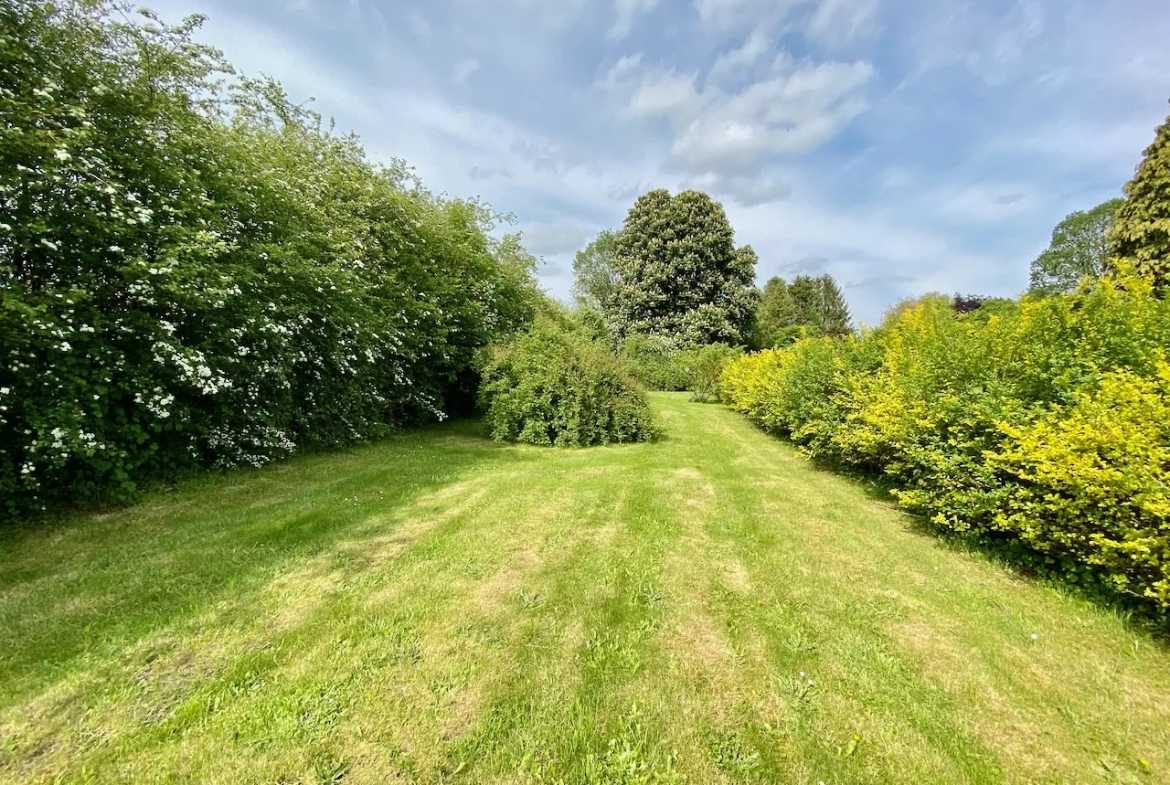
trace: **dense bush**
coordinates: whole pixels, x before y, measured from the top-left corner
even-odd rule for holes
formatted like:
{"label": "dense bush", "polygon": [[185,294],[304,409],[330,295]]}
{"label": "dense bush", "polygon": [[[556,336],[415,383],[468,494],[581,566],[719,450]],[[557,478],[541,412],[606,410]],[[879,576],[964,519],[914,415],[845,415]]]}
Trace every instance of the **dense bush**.
{"label": "dense bush", "polygon": [[900,501],[945,531],[966,533],[987,543],[1014,550],[1040,569],[1137,597],[1164,610],[1170,609],[1170,384],[1170,303],[1153,296],[1149,282],[1127,278],[1106,280],[1073,295],[1035,298],[960,315],[942,298],[929,298],[895,313],[878,329],[859,338],[804,340],[789,349],[762,352],[729,362],[722,379],[723,396],[730,405],[770,430],[789,436],[815,458],[882,471],[894,479]]}
{"label": "dense bush", "polygon": [[663,339],[640,334],[634,334],[622,341],[618,348],[618,355],[626,365],[630,373],[643,386],[651,390],[674,392],[689,389],[690,380],[685,365],[681,362],[680,351]]}
{"label": "dense bush", "polygon": [[655,435],[655,425],[644,392],[628,374],[625,365],[602,346],[546,317],[540,317],[532,329],[513,338],[509,343],[487,348],[482,365],[481,403],[492,439],[556,446],[589,446],[611,443],[644,441]]}
{"label": "dense bush", "polygon": [[362,440],[397,425],[441,416],[450,401],[475,387],[470,365],[478,349],[531,319],[532,259],[512,240],[490,240],[491,214],[476,203],[438,198],[421,189],[403,166],[373,166],[353,138],[336,136],[289,102],[276,84],[231,78],[216,52],[191,42],[198,19],[170,29],[151,17],[132,24],[130,10],[111,4],[0,0],[0,359],[0,517],[16,516],[52,503],[106,497],[129,499],[142,482],[209,465],[260,464],[298,450]]}
{"label": "dense bush", "polygon": [[742,350],[722,344],[712,344],[707,346],[699,347],[681,352],[677,362],[683,367],[688,379],[688,388],[691,392],[691,401],[706,403],[720,401],[719,382],[723,369],[729,360],[742,354]]}

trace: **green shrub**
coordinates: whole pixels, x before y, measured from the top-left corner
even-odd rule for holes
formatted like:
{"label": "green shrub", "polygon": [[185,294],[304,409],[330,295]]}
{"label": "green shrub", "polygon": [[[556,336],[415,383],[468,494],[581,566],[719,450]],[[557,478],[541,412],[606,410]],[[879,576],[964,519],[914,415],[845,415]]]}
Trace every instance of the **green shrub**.
{"label": "green shrub", "polygon": [[719,380],[725,365],[730,359],[742,355],[742,350],[722,344],[714,344],[684,351],[679,353],[678,361],[688,376],[688,387],[692,393],[691,400],[695,402],[715,402],[720,399]]}
{"label": "green shrub", "polygon": [[584,446],[648,440],[657,432],[644,392],[628,374],[625,365],[602,346],[556,324],[552,319],[541,317],[530,331],[520,334],[506,344],[488,348],[482,366],[481,404],[491,437],[496,440],[560,446]]}
{"label": "green shrub", "polygon": [[1025,299],[959,315],[943,301],[927,298],[893,313],[881,327],[859,338],[801,340],[788,349],[767,351],[729,361],[720,380],[725,402],[769,430],[791,437],[811,456],[883,472],[896,484],[899,501],[946,531],[961,533],[1024,556],[1041,570],[1108,587],[1167,611],[1170,605],[1170,425],[1170,302],[1154,297],[1149,281],[1129,277],[1108,279],[1072,295]]}
{"label": "green shrub", "polygon": [[646,389],[661,391],[686,391],[691,383],[686,369],[680,361],[679,351],[663,339],[635,333],[623,341],[619,346],[618,355],[626,364],[630,374]]}

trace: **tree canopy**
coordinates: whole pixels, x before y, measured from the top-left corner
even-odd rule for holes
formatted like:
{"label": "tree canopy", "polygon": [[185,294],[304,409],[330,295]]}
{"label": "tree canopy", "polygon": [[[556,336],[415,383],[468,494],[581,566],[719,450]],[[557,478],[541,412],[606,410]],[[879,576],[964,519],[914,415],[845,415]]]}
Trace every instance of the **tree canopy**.
{"label": "tree canopy", "polygon": [[747,339],[758,295],[753,284],[757,256],[750,247],[735,248],[733,231],[722,206],[703,193],[688,190],[673,197],[664,188],[644,194],[630,210],[615,245],[613,259],[617,280],[607,312],[619,336],[643,333],[682,346],[722,343],[741,346]]}
{"label": "tree canopy", "polygon": [[0,353],[0,517],[40,509],[50,502],[131,497],[141,483],[207,465],[261,464],[303,449],[337,445],[377,436],[394,426],[442,417],[475,386],[470,363],[482,347],[530,321],[537,297],[533,259],[513,236],[492,237],[497,218],[484,204],[429,194],[401,162],[374,165],[354,137],[338,135],[288,99],[277,83],[234,76],[217,51],[194,42],[199,16],[170,27],[146,10],[137,15],[121,3],[2,0],[0,8]]}
{"label": "tree canopy", "polygon": [[1057,225],[1053,233],[1050,246],[1031,263],[1030,290],[1042,294],[1071,293],[1084,278],[1098,278],[1107,270],[1110,251],[1108,237],[1118,211],[1125,200],[1115,199],[1105,202],[1090,210],[1072,212]]}
{"label": "tree canopy", "polygon": [[617,274],[613,264],[613,258],[620,232],[605,229],[584,249],[577,252],[573,263],[574,277],[573,293],[577,301],[584,306],[603,312],[609,308],[617,281]]}
{"label": "tree canopy", "polygon": [[1151,280],[1159,290],[1170,284],[1170,116],[1156,131],[1155,141],[1144,151],[1144,158],[1137,168],[1134,177],[1125,187],[1126,200],[1118,211],[1110,237],[1113,255],[1134,268],[1137,273]]}
{"label": "tree canopy", "polygon": [[766,347],[785,345],[804,335],[844,336],[852,332],[851,314],[841,290],[831,275],[816,276],[800,275],[789,284],[781,277],[773,277],[765,284],[756,316],[758,342]]}

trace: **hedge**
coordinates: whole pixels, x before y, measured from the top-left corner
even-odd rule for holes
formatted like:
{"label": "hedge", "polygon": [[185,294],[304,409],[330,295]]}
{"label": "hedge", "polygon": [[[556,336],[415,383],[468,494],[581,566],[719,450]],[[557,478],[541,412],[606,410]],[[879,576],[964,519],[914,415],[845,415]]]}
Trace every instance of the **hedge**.
{"label": "hedge", "polygon": [[785,350],[766,351],[730,361],[720,380],[725,402],[770,431],[790,437],[815,459],[882,472],[893,481],[900,504],[927,517],[942,531],[960,533],[1015,553],[1040,570],[1128,597],[1165,615],[1170,605],[1170,305],[1155,297],[1145,281],[1122,277],[1104,280],[1072,295],[1025,299],[1013,305],[959,315],[944,302],[925,301],[896,315],[880,328],[857,338],[804,340]]}
{"label": "hedge", "polygon": [[535,292],[532,258],[512,239],[491,240],[493,215],[480,204],[429,195],[402,164],[375,166],[352,137],[338,135],[286,99],[278,84],[234,76],[216,52],[193,42],[198,18],[170,28],[149,14],[130,22],[119,4],[12,0],[0,6],[0,116],[0,336],[0,519],[24,516],[51,505],[97,499],[131,500],[143,483],[210,466],[257,465],[299,451],[372,438],[395,426],[441,417],[461,398],[474,397],[473,359],[481,347],[530,322]]}

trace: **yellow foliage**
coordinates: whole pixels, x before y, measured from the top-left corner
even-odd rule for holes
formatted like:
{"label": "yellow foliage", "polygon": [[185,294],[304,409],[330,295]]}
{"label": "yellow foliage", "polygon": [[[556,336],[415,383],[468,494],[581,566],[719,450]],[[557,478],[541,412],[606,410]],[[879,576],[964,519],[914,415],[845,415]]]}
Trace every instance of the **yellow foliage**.
{"label": "yellow foliage", "polygon": [[1160,360],[1156,379],[1143,379],[1124,369],[1105,374],[1097,391],[1081,394],[1069,410],[1055,409],[1043,419],[1027,427],[1002,426],[1009,439],[1001,451],[988,455],[988,464],[1016,480],[1014,491],[995,523],[1018,536],[1040,551],[1074,555],[1079,560],[1104,568],[1112,581],[1127,592],[1139,587],[1144,595],[1170,607],[1170,365]]}
{"label": "yellow foliage", "polygon": [[974,534],[982,540],[1032,554],[1039,569],[1095,580],[1170,610],[1170,334],[1170,303],[1155,296],[1150,281],[1121,272],[1072,295],[1004,302],[972,314],[958,315],[939,297],[907,305],[861,338],[809,340],[733,360],[725,368],[722,383],[726,403],[767,429],[790,437],[812,456],[881,471],[895,480],[899,501],[943,529]]}

